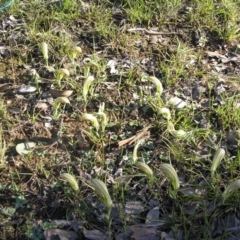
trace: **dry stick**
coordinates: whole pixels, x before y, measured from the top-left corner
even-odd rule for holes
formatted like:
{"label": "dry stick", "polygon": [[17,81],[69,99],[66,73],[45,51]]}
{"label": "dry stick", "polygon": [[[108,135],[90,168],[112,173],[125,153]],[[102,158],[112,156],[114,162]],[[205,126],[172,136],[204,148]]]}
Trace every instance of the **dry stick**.
{"label": "dry stick", "polygon": [[151,127],[151,126],[152,125],[148,126],[139,132],[135,135],[127,139],[125,139],[121,141],[118,142],[119,147],[120,147],[127,144],[130,145],[134,142],[141,138],[143,138],[143,137],[147,139],[148,138],[150,137],[150,131],[147,130]]}
{"label": "dry stick", "polygon": [[176,34],[180,34],[182,33],[174,32],[161,32],[150,30],[148,30],[144,28],[133,28],[126,30],[129,32],[141,31],[146,34],[151,35],[171,35]]}
{"label": "dry stick", "polygon": [[59,130],[57,134],[59,142],[60,141],[62,141],[62,136],[63,122],[65,114],[65,110],[66,104],[64,104],[61,118]]}

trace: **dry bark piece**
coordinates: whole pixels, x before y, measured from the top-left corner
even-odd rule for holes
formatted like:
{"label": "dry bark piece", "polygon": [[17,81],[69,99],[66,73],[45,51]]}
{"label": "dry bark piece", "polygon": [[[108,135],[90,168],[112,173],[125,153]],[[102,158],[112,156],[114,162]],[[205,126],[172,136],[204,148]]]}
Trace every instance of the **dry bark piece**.
{"label": "dry bark piece", "polygon": [[50,89],[49,92],[52,96],[53,97],[55,98],[60,97],[68,97],[74,92],[71,90],[62,90],[64,91],[54,89]]}

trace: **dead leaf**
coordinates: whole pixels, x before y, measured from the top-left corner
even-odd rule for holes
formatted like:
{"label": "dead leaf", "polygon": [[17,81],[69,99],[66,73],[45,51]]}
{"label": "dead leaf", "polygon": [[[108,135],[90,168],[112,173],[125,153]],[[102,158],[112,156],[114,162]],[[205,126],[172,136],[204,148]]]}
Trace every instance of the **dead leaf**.
{"label": "dead leaf", "polygon": [[183,195],[190,196],[195,196],[196,194],[195,189],[190,187],[185,187],[187,188],[182,188],[179,190]]}
{"label": "dead leaf", "polygon": [[143,206],[142,202],[138,201],[128,201],[127,203],[126,201],[125,212],[127,214],[132,215],[136,215],[142,212],[140,211],[143,211]]}
{"label": "dead leaf", "polygon": [[159,207],[156,207],[152,209],[148,212],[146,219],[146,223],[150,223],[159,221]]}
{"label": "dead leaf", "polygon": [[138,226],[129,226],[133,233],[130,237],[136,240],[159,240],[160,234],[160,232],[155,227],[145,228]]}
{"label": "dead leaf", "polygon": [[239,62],[239,59],[236,57],[228,57],[230,58],[222,59],[222,63],[236,62]]}
{"label": "dead leaf", "polygon": [[119,240],[130,239],[130,235],[131,236],[133,232],[129,229],[126,229],[126,231],[118,234],[115,238],[117,239],[115,240]]}
{"label": "dead leaf", "polygon": [[157,44],[159,40],[158,39],[157,35],[152,35],[150,39],[150,43],[153,44]]}
{"label": "dead leaf", "polygon": [[210,57],[215,57],[223,59],[227,59],[227,57],[221,54],[217,51],[212,52],[214,51],[206,51],[206,54]]}
{"label": "dead leaf", "polygon": [[95,230],[88,230],[84,228],[83,229],[83,233],[86,238],[90,240],[105,240],[106,238],[104,234],[98,230],[94,229]]}
{"label": "dead leaf", "polygon": [[3,83],[5,84],[0,84],[0,91],[4,91],[4,90],[8,89],[9,85],[12,85],[9,83]]}
{"label": "dead leaf", "polygon": [[36,87],[32,86],[28,85],[30,86],[23,86],[19,87],[18,92],[21,93],[31,93],[36,91],[38,89]]}
{"label": "dead leaf", "polygon": [[20,114],[22,112],[20,108],[8,108],[8,111],[11,113],[16,114]]}
{"label": "dead leaf", "polygon": [[164,240],[177,240],[175,239],[180,240],[184,239],[183,238],[183,234],[181,230],[178,230],[177,232],[177,236],[175,232],[174,234],[173,231],[168,232],[170,233],[162,232],[161,233],[161,239]]}
{"label": "dead leaf", "polygon": [[42,110],[43,111],[47,110],[48,109],[48,105],[44,102],[38,102],[35,107]]}
{"label": "dead leaf", "polygon": [[71,90],[64,90],[62,91],[54,89],[50,89],[49,92],[52,96],[53,97],[55,98],[60,97],[68,97],[74,92]]}
{"label": "dead leaf", "polygon": [[67,231],[59,229],[49,229],[51,230],[46,230],[44,231],[44,235],[46,239],[47,240],[73,240],[78,239],[78,234],[73,231]]}
{"label": "dead leaf", "polygon": [[116,70],[116,64],[117,64],[115,60],[109,60],[107,64],[107,65],[110,69],[110,73],[113,74],[117,74],[118,72],[118,70]]}

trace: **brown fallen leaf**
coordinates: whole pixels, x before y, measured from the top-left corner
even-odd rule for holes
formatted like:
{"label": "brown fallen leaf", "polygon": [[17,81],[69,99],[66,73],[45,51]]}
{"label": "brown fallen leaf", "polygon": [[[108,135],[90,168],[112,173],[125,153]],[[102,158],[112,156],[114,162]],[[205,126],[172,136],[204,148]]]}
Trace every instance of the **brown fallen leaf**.
{"label": "brown fallen leaf", "polygon": [[44,102],[38,102],[35,107],[43,111],[44,111],[48,109],[48,105]]}
{"label": "brown fallen leaf", "polygon": [[64,91],[54,89],[50,89],[49,92],[52,96],[53,97],[55,98],[60,97],[68,97],[74,92],[71,90],[62,90]]}
{"label": "brown fallen leaf", "polygon": [[127,144],[130,145],[139,139],[144,138],[145,138],[145,140],[149,139],[150,137],[150,131],[147,130],[151,127],[151,126],[152,125],[148,126],[142,130],[140,131],[135,135],[129,138],[122,140],[118,142],[118,146],[121,147]]}
{"label": "brown fallen leaf", "polygon": [[226,59],[227,57],[221,54],[217,51],[212,52],[214,51],[206,51],[206,54],[210,57],[217,57],[222,59]]}

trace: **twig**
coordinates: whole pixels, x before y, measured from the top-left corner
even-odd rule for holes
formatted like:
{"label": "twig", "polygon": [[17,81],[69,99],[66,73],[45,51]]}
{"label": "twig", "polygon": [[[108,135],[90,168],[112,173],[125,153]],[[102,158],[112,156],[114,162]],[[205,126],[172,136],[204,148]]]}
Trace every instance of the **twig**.
{"label": "twig", "polygon": [[150,131],[147,130],[151,127],[151,126],[152,125],[148,126],[139,132],[135,135],[131,137],[118,142],[119,147],[123,147],[122,146],[127,144],[130,145],[136,141],[141,138],[150,138]]}
{"label": "twig", "polygon": [[148,30],[144,28],[131,28],[126,31],[130,32],[141,31],[146,34],[151,35],[171,35],[176,34],[180,34],[182,33],[174,32],[161,32],[150,30]]}

